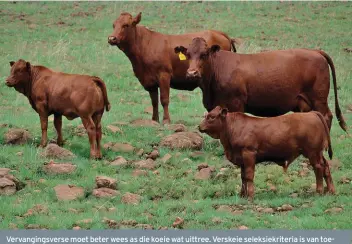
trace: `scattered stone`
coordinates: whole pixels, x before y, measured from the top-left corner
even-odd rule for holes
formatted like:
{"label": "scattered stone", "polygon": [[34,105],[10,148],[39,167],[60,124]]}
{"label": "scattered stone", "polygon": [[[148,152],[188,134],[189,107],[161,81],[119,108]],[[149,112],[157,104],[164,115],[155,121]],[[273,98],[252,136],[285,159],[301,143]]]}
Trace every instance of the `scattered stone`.
{"label": "scattered stone", "polygon": [[342,166],[340,161],[336,159],[332,159],[334,160],[327,160],[327,161],[329,165],[331,170],[334,171],[339,170],[341,167]]}
{"label": "scattered stone", "polygon": [[208,168],[209,167],[207,163],[202,163],[198,165],[197,168],[199,170],[203,169],[204,168]]}
{"label": "scattered stone", "polygon": [[73,163],[55,163],[55,162],[51,160],[49,163],[45,164],[43,168],[46,173],[49,174],[70,174],[74,172],[76,170],[77,166],[72,164]]}
{"label": "scattered stone", "polygon": [[277,208],[276,210],[281,212],[286,211],[292,211],[293,209],[293,207],[289,204],[283,204],[282,206]]}
{"label": "scattered stone", "polygon": [[150,159],[154,160],[160,156],[159,151],[156,149],[155,149],[150,153],[148,154],[146,158],[149,159]]}
{"label": "scattered stone", "polygon": [[231,213],[232,212],[232,208],[230,206],[226,205],[220,205],[217,209],[217,211],[222,212],[227,212]]}
{"label": "scattered stone", "polygon": [[172,157],[172,155],[168,153],[166,154],[161,158],[161,162],[163,163],[167,163]]}
{"label": "scattered stone", "polygon": [[21,157],[22,155],[23,157],[23,152],[20,151],[16,153],[16,155]]}
{"label": "scattered stone", "polygon": [[271,214],[275,212],[273,208],[258,208],[257,210],[258,212],[263,213]]}
{"label": "scattered stone", "polygon": [[249,229],[247,226],[243,225],[242,225],[237,228],[240,230],[245,230]]}
{"label": "scattered stone", "polygon": [[209,168],[203,168],[198,172],[195,174],[195,179],[200,180],[206,180],[211,178],[212,176],[213,171],[212,168],[208,167]]}
{"label": "scattered stone", "polygon": [[9,174],[10,170],[9,168],[0,168],[0,177],[1,177],[5,176]]}
{"label": "scattered stone", "polygon": [[118,127],[114,125],[108,125],[107,128],[109,130],[113,133],[122,133],[122,130]]}
{"label": "scattered stone", "polygon": [[61,147],[56,144],[50,143],[52,144],[48,144],[42,154],[43,157],[61,159],[71,159],[75,157],[75,155],[70,151]]}
{"label": "scattered stone", "polygon": [[96,188],[109,188],[115,190],[117,189],[117,180],[113,178],[104,176],[98,176],[95,178],[96,184]]}
{"label": "scattered stone", "polygon": [[193,152],[190,154],[190,158],[195,159],[196,159],[200,158],[204,156],[204,152],[200,151],[197,151]]}
{"label": "scattered stone", "polygon": [[344,48],[343,50],[348,53],[352,53],[352,48]]}
{"label": "scattered stone", "polygon": [[135,154],[138,156],[142,156],[144,152],[144,150],[143,149],[139,149],[137,153]]}
{"label": "scattered stone", "polygon": [[212,222],[216,224],[220,224],[222,222],[221,218],[217,217],[213,217],[212,220]]}
{"label": "scattered stone", "polygon": [[142,169],[148,169],[150,170],[155,169],[156,165],[155,161],[151,159],[146,159],[148,160],[141,160],[133,163],[137,168]]}
{"label": "scattered stone", "polygon": [[84,190],[82,187],[78,187],[71,185],[58,185],[54,187],[55,192],[58,199],[58,200],[62,201],[66,201],[75,200],[79,198],[84,197]]}
{"label": "scattered stone", "polygon": [[340,184],[349,184],[351,181],[351,179],[345,176],[341,177],[341,179],[339,181]]}
{"label": "scattered stone", "polygon": [[138,228],[146,230],[150,230],[154,229],[152,225],[148,224],[138,224],[134,226],[136,227],[134,228]]}
{"label": "scattered stone", "polygon": [[299,197],[298,196],[298,193],[292,193],[290,196],[290,197],[295,198]]}
{"label": "scattered stone", "polygon": [[10,128],[6,133],[4,137],[5,137],[5,143],[8,144],[13,144],[20,145],[24,144],[30,139],[30,135],[28,131],[23,129],[18,129]]}
{"label": "scattered stone", "polygon": [[117,156],[114,161],[113,161],[109,164],[112,166],[124,166],[128,164],[127,160],[123,157],[121,156]]}
{"label": "scattered stone", "polygon": [[168,130],[171,130],[177,133],[178,132],[185,132],[187,129],[185,125],[181,124],[172,124],[168,125],[165,125]]}
{"label": "scattered stone", "polygon": [[168,227],[159,227],[158,230],[168,230]]}
{"label": "scattered stone", "polygon": [[153,127],[158,127],[161,125],[157,122],[152,120],[142,119],[136,119],[138,120],[131,121],[131,124],[134,126]]}
{"label": "scattered stone", "polygon": [[173,221],[172,227],[177,228],[182,228],[184,223],[184,219],[183,219],[179,217],[178,216],[174,222]]}
{"label": "scattered stone", "polygon": [[135,205],[139,204],[141,200],[141,196],[140,195],[127,192],[128,193],[125,193],[122,197],[121,201],[123,202],[121,203],[127,204],[131,204]]}
{"label": "scattered stone", "polygon": [[195,132],[179,132],[168,136],[164,137],[161,142],[161,146],[167,147],[173,149],[194,149],[198,150],[202,148],[203,144],[203,140],[202,136]]}
{"label": "scattered stone", "polygon": [[148,175],[148,172],[144,170],[141,170],[137,169],[133,171],[132,174],[133,177],[146,176]]}
{"label": "scattered stone", "polygon": [[134,151],[135,149],[131,144],[125,143],[117,143],[109,142],[105,144],[104,144],[103,148],[111,150],[115,152],[130,153]]}
{"label": "scattered stone", "polygon": [[76,230],[80,230],[82,228],[79,226],[75,226],[71,229]]}
{"label": "scattered stone", "polygon": [[148,114],[153,114],[153,106],[149,106],[145,108],[144,112]]}
{"label": "scattered stone", "polygon": [[342,212],[343,210],[343,208],[339,207],[333,207],[335,208],[331,208],[324,211],[324,213],[336,214]]}
{"label": "scattered stone", "polygon": [[16,184],[12,181],[5,177],[1,177],[0,180],[0,195],[11,195],[15,194],[17,190],[16,189]]}

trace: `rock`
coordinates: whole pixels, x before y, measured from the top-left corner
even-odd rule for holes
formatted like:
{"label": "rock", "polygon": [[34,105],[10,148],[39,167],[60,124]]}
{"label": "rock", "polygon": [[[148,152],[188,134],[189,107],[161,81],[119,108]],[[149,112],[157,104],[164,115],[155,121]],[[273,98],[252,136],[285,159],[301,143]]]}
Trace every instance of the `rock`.
{"label": "rock", "polygon": [[138,228],[146,230],[150,230],[154,229],[152,225],[148,224],[138,224],[134,226],[136,227],[134,228]]}
{"label": "rock", "polygon": [[168,227],[159,227],[158,230],[168,230]]}
{"label": "rock", "polygon": [[226,205],[220,205],[216,210],[220,212],[227,212],[231,213],[232,212],[232,208],[230,206]]}
{"label": "rock", "polygon": [[177,228],[182,228],[182,227],[184,223],[184,219],[179,217],[178,216],[174,222],[173,221],[172,227]]}
{"label": "rock", "polygon": [[216,224],[220,224],[222,222],[221,218],[217,217],[213,217],[212,220],[212,222]]}
{"label": "rock", "polygon": [[146,158],[149,159],[150,159],[154,160],[160,156],[159,151],[156,149],[155,149],[150,153],[148,154]]}
{"label": "rock", "polygon": [[96,188],[109,188],[115,190],[117,189],[117,180],[113,178],[104,176],[98,176],[95,178],[96,184]]}
{"label": "rock", "polygon": [[146,159],[148,160],[141,160],[133,163],[137,168],[142,169],[148,169],[150,170],[155,169],[156,165],[155,161],[151,159]]}
{"label": "rock", "polygon": [[76,222],[77,225],[88,224],[92,223],[93,221],[93,219],[82,219],[84,220],[80,220]]}
{"label": "rock", "polygon": [[292,193],[290,196],[290,197],[295,198],[299,197],[298,196],[298,193]]}
{"label": "rock", "polygon": [[282,206],[277,208],[276,210],[279,211],[292,211],[293,209],[293,207],[291,205],[287,204],[283,204]]}
{"label": "rock", "polygon": [[182,124],[172,124],[168,125],[165,125],[168,130],[171,130],[177,133],[178,132],[183,132],[187,130],[186,126]]}
{"label": "rock", "polygon": [[158,127],[161,125],[157,122],[152,120],[142,119],[136,119],[138,120],[131,121],[131,125],[135,126],[152,127]]}
{"label": "rock", "polygon": [[258,208],[257,211],[261,213],[266,213],[270,214],[275,212],[273,208]]}
{"label": "rock", "polygon": [[164,137],[161,142],[161,146],[167,147],[173,149],[194,149],[199,150],[202,148],[203,144],[203,138],[198,133],[194,132],[178,132],[180,133],[175,133],[171,135]]}
{"label": "rock", "polygon": [[103,187],[103,188],[94,189],[92,193],[92,195],[98,198],[112,197],[116,196],[120,194],[118,191],[108,188]]}
{"label": "rock", "polygon": [[112,166],[124,166],[128,164],[127,160],[123,157],[121,156],[117,156],[114,161],[113,161],[109,164]]}
{"label": "rock", "polygon": [[109,142],[105,144],[104,144],[103,148],[111,150],[115,152],[130,153],[134,151],[135,149],[131,144],[125,143],[117,143]]}
{"label": "rock", "polygon": [[153,114],[153,106],[149,106],[145,108],[144,112],[148,114]]}
{"label": "rock", "polygon": [[197,168],[199,170],[203,169],[204,168],[208,168],[209,167],[207,163],[202,163],[198,165]]}
{"label": "rock", "polygon": [[339,183],[342,184],[349,184],[351,181],[351,179],[345,176],[344,176],[340,178]]}
{"label": "rock", "polygon": [[324,213],[335,214],[339,213],[343,211],[343,208],[339,207],[333,207],[335,208],[331,208],[324,211]]}
{"label": "rock", "polygon": [[109,130],[113,133],[122,133],[122,130],[118,127],[114,125],[108,125],[107,128]]}
{"label": "rock", "polygon": [[172,155],[168,153],[166,154],[161,158],[161,162],[163,163],[167,163],[172,157]]}
{"label": "rock", "polygon": [[195,179],[200,180],[206,180],[211,178],[212,176],[213,171],[212,169],[208,167],[209,168],[204,168],[200,170],[200,171],[195,174]]}
{"label": "rock", "polygon": [[82,228],[79,226],[75,226],[71,229],[76,230],[80,230]]}
{"label": "rock", "polygon": [[5,137],[5,143],[8,144],[13,144],[20,145],[24,144],[30,139],[30,135],[28,131],[23,129],[16,129],[10,128],[6,133],[4,137]]}
{"label": "rock", "polygon": [[58,199],[58,200],[63,201],[65,201],[76,200],[76,199],[84,197],[84,190],[82,187],[78,187],[71,185],[58,185],[54,187],[55,192]]}
{"label": "rock", "polygon": [[0,177],[2,177],[9,174],[10,170],[11,169],[5,168],[0,168]]}
{"label": "rock", "polygon": [[243,225],[242,225],[237,228],[240,230],[245,230],[249,229],[247,226]]}
{"label": "rock", "polygon": [[21,151],[17,152],[16,155],[20,157],[23,156],[23,152]]}
{"label": "rock", "polygon": [[125,193],[122,197],[121,202],[125,204],[131,204],[135,205],[139,204],[141,200],[141,196],[140,195],[127,192],[128,193]]}
{"label": "rock", "polygon": [[143,176],[147,176],[148,174],[148,172],[144,170],[141,170],[137,169],[132,172],[132,176],[136,177]]}
{"label": "rock", "polygon": [[70,151],[61,147],[56,144],[51,144],[48,144],[42,154],[43,157],[61,159],[71,159],[75,157],[75,155]]}
{"label": "rock", "polygon": [[17,190],[16,189],[16,184],[12,181],[5,177],[1,177],[0,180],[0,195],[11,195],[15,194]]}
{"label": "rock", "polygon": [[73,163],[56,163],[53,161],[51,161],[43,167],[44,171],[48,174],[68,174],[72,173],[76,170],[77,166],[72,164]]}
{"label": "rock", "polygon": [[195,159],[202,158],[204,156],[204,152],[200,151],[194,151],[196,152],[193,152],[190,154],[190,158]]}
{"label": "rock", "polygon": [[339,170],[341,167],[341,162],[339,160],[335,159],[331,160],[327,160],[327,161],[329,165],[331,170],[334,171]]}
{"label": "rock", "polygon": [[135,154],[138,156],[142,156],[144,152],[144,150],[143,149],[139,149],[137,153]]}

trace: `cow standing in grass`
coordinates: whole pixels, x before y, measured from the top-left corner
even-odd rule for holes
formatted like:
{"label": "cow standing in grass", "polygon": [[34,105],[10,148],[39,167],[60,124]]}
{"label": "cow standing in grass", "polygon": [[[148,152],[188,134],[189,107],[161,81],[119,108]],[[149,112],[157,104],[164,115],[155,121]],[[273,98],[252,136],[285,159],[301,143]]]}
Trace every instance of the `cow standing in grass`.
{"label": "cow standing in grass", "polygon": [[232,112],[247,112],[259,116],[270,117],[284,114],[290,111],[298,112],[319,111],[325,118],[330,130],[333,116],[328,106],[328,98],[330,86],[329,64],[332,72],[335,101],[335,112],[341,128],[346,131],[347,127],[339,106],[337,91],[335,68],[331,58],[324,52],[320,50],[296,49],[271,51],[255,54],[241,54],[220,50],[218,45],[209,46],[204,38],[194,38],[188,49],[183,46],[175,47],[175,52],[184,54],[190,61],[190,65],[187,71],[187,76],[192,80],[198,80],[203,93],[203,104],[209,112],[218,105],[226,107]]}
{"label": "cow standing in grass", "polygon": [[152,31],[145,27],[137,24],[141,21],[141,12],[134,19],[130,13],[123,13],[114,21],[113,26],[114,31],[108,38],[108,43],[117,47],[124,52],[132,64],[134,73],[144,88],[149,92],[153,108],[152,120],[159,122],[158,105],[158,88],[160,88],[160,101],[164,110],[163,123],[170,123],[170,118],[168,109],[170,88],[182,90],[193,90],[198,87],[198,83],[192,81],[186,80],[186,73],[188,66],[188,61],[176,55],[173,51],[174,45],[188,45],[195,37],[200,36],[204,38],[209,45],[217,44],[220,48],[230,51],[232,46],[233,50],[236,51],[233,40],[224,33],[216,30],[210,30],[194,33],[178,35],[167,35]]}
{"label": "cow standing in grass", "polygon": [[228,109],[218,106],[205,116],[199,127],[200,132],[206,133],[212,137],[220,140],[224,148],[225,154],[228,160],[241,167],[242,186],[240,196],[253,198],[254,194],[254,181],[255,164],[266,161],[270,161],[287,168],[298,156],[302,155],[308,159],[314,170],[316,178],[316,190],[318,194],[323,194],[323,179],[325,179],[327,186],[327,192],[334,194],[335,190],[330,172],[329,165],[323,155],[324,150],[328,150],[330,160],[332,157],[332,151],[329,130],[325,120],[319,112],[314,111],[306,113],[293,113],[270,118],[261,118],[249,116],[240,112],[228,113]]}
{"label": "cow standing in grass", "polygon": [[17,91],[25,95],[28,99],[33,109],[39,114],[40,118],[42,134],[40,146],[45,147],[47,143],[47,138],[48,116],[54,113],[54,123],[57,133],[57,145],[63,145],[62,128],[62,115],[71,120],[78,117],[82,119],[83,124],[88,133],[90,145],[90,154],[91,158],[102,158],[100,142],[102,137],[101,123],[101,119],[105,110],[110,111],[110,105],[107,95],[106,87],[103,81],[97,77],[85,75],[67,74],[51,70],[43,66],[34,66],[24,60],[21,59],[16,62],[10,62],[11,68],[11,74],[6,80],[6,85],[10,87],[14,87]]}

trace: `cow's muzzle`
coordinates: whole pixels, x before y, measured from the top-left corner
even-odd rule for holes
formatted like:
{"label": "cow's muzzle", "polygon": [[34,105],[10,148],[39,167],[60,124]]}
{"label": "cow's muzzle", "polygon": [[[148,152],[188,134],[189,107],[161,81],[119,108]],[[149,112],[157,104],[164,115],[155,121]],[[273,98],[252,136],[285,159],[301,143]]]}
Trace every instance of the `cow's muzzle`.
{"label": "cow's muzzle", "polygon": [[201,78],[200,72],[196,70],[188,70],[186,74],[186,78],[191,79],[197,79]]}
{"label": "cow's muzzle", "polygon": [[108,39],[108,43],[111,45],[118,45],[119,43],[119,41],[117,37],[113,36],[109,36]]}
{"label": "cow's muzzle", "polygon": [[6,80],[5,82],[6,86],[10,87],[14,86],[14,83],[7,79]]}
{"label": "cow's muzzle", "polygon": [[198,126],[198,130],[202,133],[206,132],[205,131],[204,127],[203,129],[199,124]]}

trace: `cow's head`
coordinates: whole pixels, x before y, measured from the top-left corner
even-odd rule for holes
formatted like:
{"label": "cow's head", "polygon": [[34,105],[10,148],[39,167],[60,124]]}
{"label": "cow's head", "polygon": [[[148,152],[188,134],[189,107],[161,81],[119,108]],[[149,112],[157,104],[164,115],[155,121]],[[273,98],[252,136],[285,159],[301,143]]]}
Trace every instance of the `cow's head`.
{"label": "cow's head", "polygon": [[210,56],[214,53],[220,50],[220,46],[218,45],[214,45],[209,48],[204,38],[197,37],[192,40],[192,42],[188,48],[182,47],[184,46],[179,46],[174,49],[175,53],[181,53],[185,55],[188,60],[189,58],[189,67],[187,71],[186,76],[188,78],[201,78],[205,69],[204,66]]}
{"label": "cow's head", "polygon": [[16,62],[12,61],[10,62],[11,70],[10,76],[7,78],[5,84],[9,87],[13,87],[19,85],[24,84],[30,81],[31,71],[31,67],[30,63],[22,59],[20,59]]}
{"label": "cow's head", "polygon": [[226,116],[228,112],[228,110],[229,109],[218,106],[213,109],[213,110],[206,114],[205,114],[204,118],[200,124],[199,127],[199,131],[207,134],[215,139],[220,139],[220,134],[221,132],[224,128],[224,124]]}
{"label": "cow's head", "polygon": [[119,17],[114,21],[113,26],[113,32],[108,38],[108,42],[110,45],[114,45],[118,46],[127,42],[128,42],[129,38],[134,35],[136,27],[136,26],[141,20],[141,11],[134,19],[130,13],[123,12],[125,13],[121,13]]}

